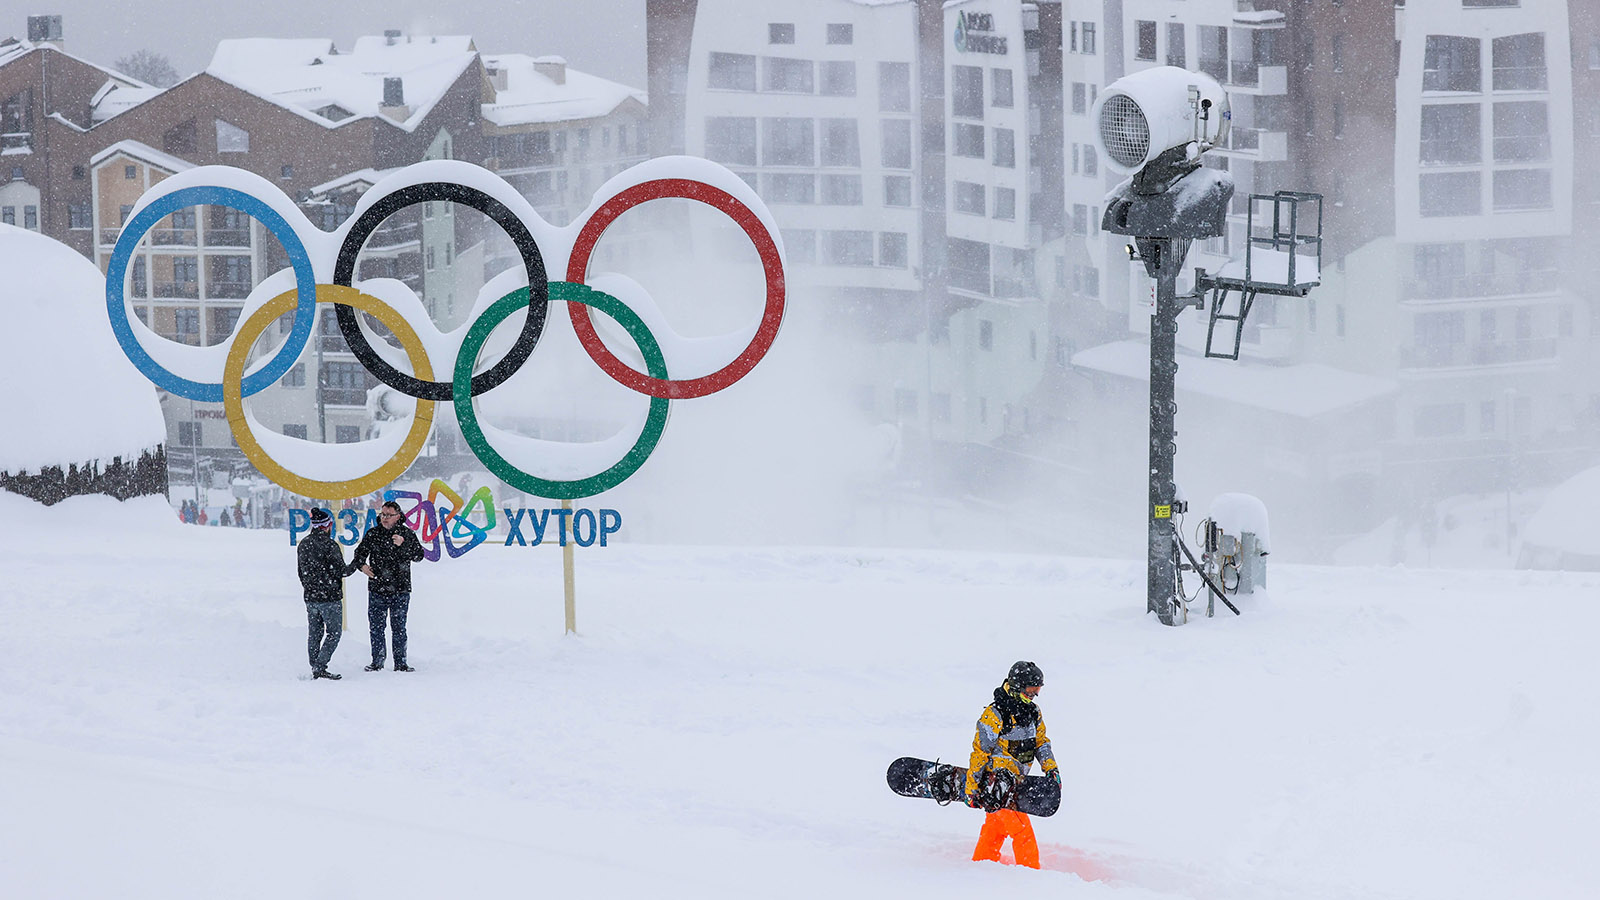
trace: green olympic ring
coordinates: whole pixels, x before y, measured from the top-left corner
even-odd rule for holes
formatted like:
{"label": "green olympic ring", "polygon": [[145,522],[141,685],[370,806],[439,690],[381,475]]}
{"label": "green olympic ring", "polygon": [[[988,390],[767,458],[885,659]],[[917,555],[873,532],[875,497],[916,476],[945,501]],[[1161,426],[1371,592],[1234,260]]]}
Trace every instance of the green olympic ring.
{"label": "green olympic ring", "polygon": [[[489,443],[473,407],[472,375],[476,359],[493,328],[517,311],[528,310],[528,287],[515,289],[498,300],[476,319],[464,338],[457,357],[452,380],[452,400],[463,437],[487,470],[509,485],[527,493],[552,499],[571,500],[597,495],[629,478],[648,459],[662,435],[668,418],[669,400],[663,397],[651,396],[649,411],[639,437],[624,457],[607,469],[588,478],[568,480],[544,479],[509,464]],[[627,331],[643,355],[647,369],[652,378],[665,380],[668,374],[662,350],[642,319],[619,299],[583,284],[571,282],[549,282],[549,299],[584,304],[612,318]]]}

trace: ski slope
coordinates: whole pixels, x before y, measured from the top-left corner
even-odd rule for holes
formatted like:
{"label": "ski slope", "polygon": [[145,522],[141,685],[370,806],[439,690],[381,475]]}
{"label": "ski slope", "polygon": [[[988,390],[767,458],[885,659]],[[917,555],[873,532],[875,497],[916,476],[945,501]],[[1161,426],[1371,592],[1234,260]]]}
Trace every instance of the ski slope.
{"label": "ski slope", "polygon": [[[417,569],[410,627],[413,674],[368,673],[363,601],[333,661],[340,683],[307,681],[304,614],[285,534],[181,526],[161,499],[76,498],[51,509],[0,493],[0,896],[11,898],[347,898],[543,896],[745,898],[963,898],[1019,888],[1058,898],[1587,898],[1600,880],[1595,686],[1600,677],[1589,621],[1600,586],[1596,575],[1302,567],[1271,561],[1271,596],[1244,601],[1244,614],[1164,629],[1143,614],[1143,560],[791,547],[764,549],[618,545],[578,552],[578,636],[563,636],[559,550],[491,547]],[[1047,676],[1041,703],[1066,778],[1062,812],[1036,822],[1044,871],[968,861],[982,813],[893,796],[883,783],[886,763],[903,754],[965,759],[976,717],[1011,661],[1036,659]]]}

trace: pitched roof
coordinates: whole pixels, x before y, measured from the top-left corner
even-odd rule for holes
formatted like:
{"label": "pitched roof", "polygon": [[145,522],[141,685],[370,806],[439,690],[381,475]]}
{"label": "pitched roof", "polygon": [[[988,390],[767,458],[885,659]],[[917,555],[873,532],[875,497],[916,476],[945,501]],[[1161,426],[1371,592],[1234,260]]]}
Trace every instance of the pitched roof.
{"label": "pitched roof", "polygon": [[[629,99],[645,105],[647,98],[646,92],[603,78],[573,69],[559,56],[534,57],[513,53],[484,55],[483,61],[487,70],[505,73],[505,88],[497,90],[495,100],[483,106],[483,116],[492,124],[502,127],[595,118],[609,114]],[[564,82],[560,83],[539,69],[551,70],[556,67],[564,71]]]}

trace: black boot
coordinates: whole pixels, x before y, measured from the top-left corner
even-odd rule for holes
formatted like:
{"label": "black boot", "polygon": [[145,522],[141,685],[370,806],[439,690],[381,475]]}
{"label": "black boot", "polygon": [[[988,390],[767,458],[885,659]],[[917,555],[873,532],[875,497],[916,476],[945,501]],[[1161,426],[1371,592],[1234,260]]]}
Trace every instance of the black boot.
{"label": "black boot", "polygon": [[414,672],[415,669],[402,662],[397,661],[394,666],[394,671],[401,672]]}
{"label": "black boot", "polygon": [[380,661],[375,661],[364,667],[364,670],[369,672],[380,671],[383,669],[383,665]]}
{"label": "black boot", "polygon": [[313,671],[313,679],[339,680],[343,677],[339,674],[330,672],[325,669],[317,669]]}

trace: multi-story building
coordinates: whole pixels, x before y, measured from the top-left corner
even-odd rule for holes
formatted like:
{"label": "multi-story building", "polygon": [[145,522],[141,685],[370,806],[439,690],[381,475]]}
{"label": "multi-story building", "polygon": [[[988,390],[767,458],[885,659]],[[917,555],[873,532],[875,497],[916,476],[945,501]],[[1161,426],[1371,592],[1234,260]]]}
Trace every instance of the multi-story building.
{"label": "multi-story building", "polygon": [[1043,58],[1040,47],[1059,47],[1060,17],[1056,5],[987,0],[956,3],[831,0],[813,3],[660,0],[649,5],[652,95],[666,98],[653,112],[656,141],[729,165],[761,194],[782,226],[794,302],[825,307],[842,337],[873,345],[871,353],[851,355],[857,400],[871,413],[939,443],[988,444],[1026,429],[1050,347],[1050,304],[1036,277],[1038,248],[1061,234],[1062,128],[1059,60]]}

